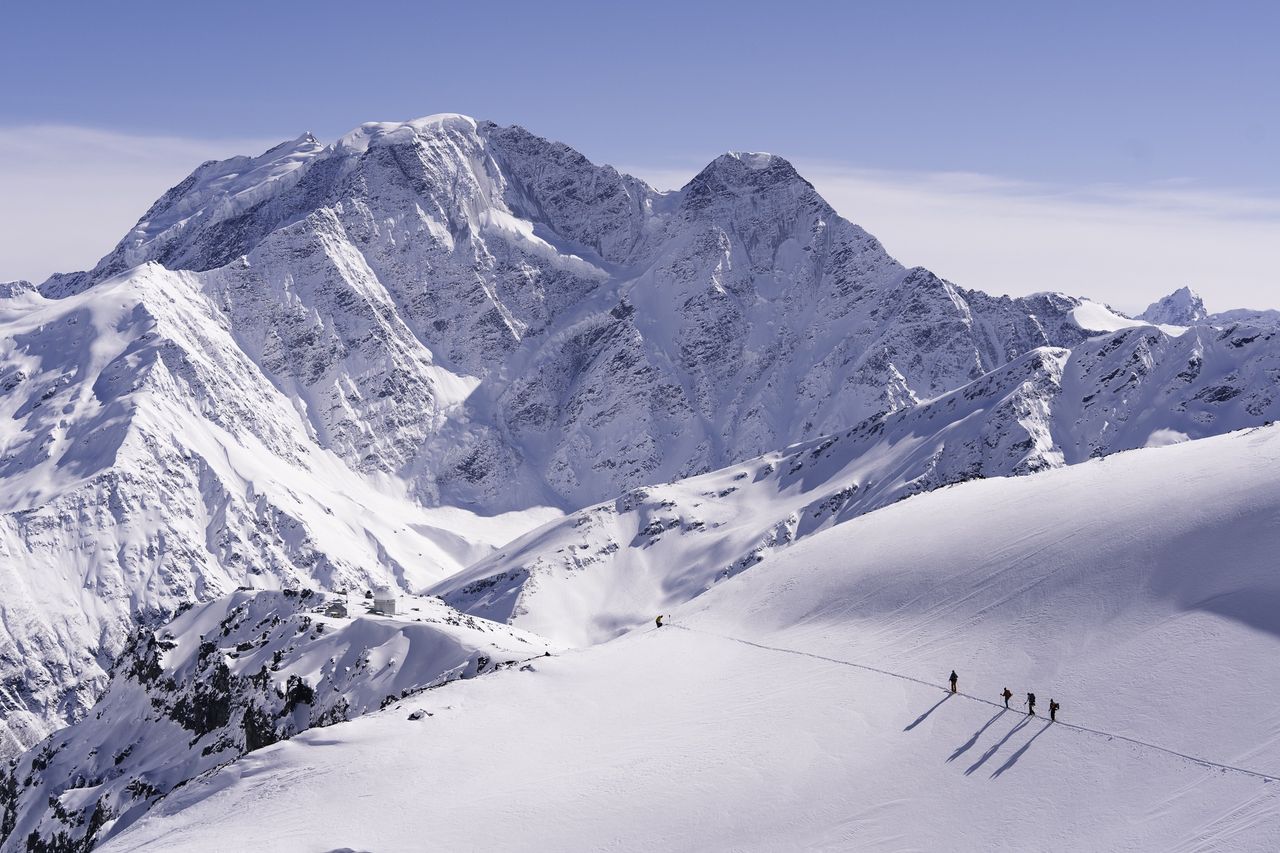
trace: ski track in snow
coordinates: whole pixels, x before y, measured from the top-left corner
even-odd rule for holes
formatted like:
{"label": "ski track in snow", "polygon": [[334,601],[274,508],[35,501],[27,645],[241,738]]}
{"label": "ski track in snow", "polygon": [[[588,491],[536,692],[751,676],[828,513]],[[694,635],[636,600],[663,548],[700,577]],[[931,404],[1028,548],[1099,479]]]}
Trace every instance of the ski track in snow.
{"label": "ski track in snow", "polygon": [[[1014,706],[1006,709],[1003,704],[960,691],[953,694],[949,689],[923,679],[861,663],[838,659],[799,650],[768,645],[737,637],[720,634],[673,623],[664,623],[664,626],[706,635],[768,651],[810,658],[870,672],[936,689],[946,694],[945,701],[954,695],[1002,710],[1012,710]],[[1057,720],[1050,723],[1046,717],[1039,715],[1024,715],[1027,719],[1019,723],[1014,730],[1032,720],[1043,721],[1054,726],[1059,726],[1113,740],[1118,740],[1171,755],[1199,765],[1247,775],[1269,782],[1280,782],[1280,777],[1249,769],[1230,765],[1176,751],[1156,744],[1119,734],[1095,729],[1061,720]],[[914,723],[908,726],[908,730],[924,720],[939,705],[934,707]],[[1016,760],[1016,756],[1001,769],[1006,769]],[[974,742],[986,727],[974,736]]]}

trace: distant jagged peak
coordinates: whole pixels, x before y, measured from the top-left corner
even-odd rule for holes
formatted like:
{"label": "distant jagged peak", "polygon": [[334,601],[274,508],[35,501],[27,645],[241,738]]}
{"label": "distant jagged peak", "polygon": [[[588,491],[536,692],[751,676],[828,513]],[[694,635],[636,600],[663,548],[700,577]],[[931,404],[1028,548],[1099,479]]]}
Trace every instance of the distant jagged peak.
{"label": "distant jagged peak", "polygon": [[0,281],[0,299],[8,299],[17,297],[36,292],[36,286],[29,281],[25,280],[13,280],[11,281]]}
{"label": "distant jagged peak", "polygon": [[1183,286],[1167,296],[1152,304],[1136,318],[1150,323],[1189,326],[1206,319],[1208,314],[1201,296],[1189,287]]}

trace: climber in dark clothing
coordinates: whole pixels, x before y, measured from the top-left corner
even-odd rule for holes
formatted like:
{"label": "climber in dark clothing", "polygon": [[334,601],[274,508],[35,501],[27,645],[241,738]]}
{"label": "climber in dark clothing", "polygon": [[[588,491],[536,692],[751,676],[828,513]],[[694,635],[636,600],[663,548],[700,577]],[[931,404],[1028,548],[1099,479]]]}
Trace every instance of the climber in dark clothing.
{"label": "climber in dark clothing", "polygon": [[658,615],[655,620],[656,627],[663,627],[663,615]]}
{"label": "climber in dark clothing", "polygon": [[958,678],[957,673],[953,670],[950,675],[949,681],[950,683],[950,693],[957,693],[957,688]]}
{"label": "climber in dark clothing", "polygon": [[1004,701],[1004,706],[1007,710],[1009,707],[1009,702],[1013,694],[1006,686],[1003,691],[1001,695]]}
{"label": "climber in dark clothing", "polygon": [[1051,721],[1056,721],[1056,711],[1060,708],[1060,704],[1055,700],[1051,698],[1049,706]]}
{"label": "climber in dark clothing", "polygon": [[1034,715],[1035,713],[1034,708],[1036,699],[1034,693],[1028,692],[1027,699],[1028,715]]}

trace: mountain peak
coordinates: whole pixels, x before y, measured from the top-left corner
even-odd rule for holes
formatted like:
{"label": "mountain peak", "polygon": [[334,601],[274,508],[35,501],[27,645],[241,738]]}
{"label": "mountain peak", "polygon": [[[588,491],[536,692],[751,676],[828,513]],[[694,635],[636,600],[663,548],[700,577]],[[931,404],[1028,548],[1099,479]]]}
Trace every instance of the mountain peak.
{"label": "mountain peak", "polygon": [[1208,314],[1201,296],[1189,287],[1184,286],[1149,306],[1137,319],[1153,323],[1187,326],[1207,319]]}
{"label": "mountain peak", "polygon": [[10,281],[0,281],[0,299],[6,299],[21,296],[30,293],[37,292],[36,286],[29,281],[25,280],[14,280]]}
{"label": "mountain peak", "polygon": [[789,161],[777,155],[759,152],[728,152],[716,158],[704,168],[683,188],[684,202],[687,208],[698,210],[712,205],[717,198],[725,199],[781,192],[793,196],[810,193],[820,204],[824,204],[811,184],[800,175]]}
{"label": "mountain peak", "polygon": [[727,152],[714,159],[689,184],[703,180],[720,182],[726,185],[760,187],[796,181],[808,184],[785,158],[766,152]]}
{"label": "mountain peak", "polygon": [[727,152],[723,157],[736,159],[749,169],[754,170],[767,169],[779,161],[789,167],[791,165],[782,158],[767,152]]}
{"label": "mountain peak", "polygon": [[471,117],[455,113],[440,113],[406,121],[390,122],[367,122],[340,138],[334,145],[334,149],[345,152],[361,152],[374,145],[403,143],[417,137],[432,136],[451,131],[471,135],[477,131],[478,122]]}

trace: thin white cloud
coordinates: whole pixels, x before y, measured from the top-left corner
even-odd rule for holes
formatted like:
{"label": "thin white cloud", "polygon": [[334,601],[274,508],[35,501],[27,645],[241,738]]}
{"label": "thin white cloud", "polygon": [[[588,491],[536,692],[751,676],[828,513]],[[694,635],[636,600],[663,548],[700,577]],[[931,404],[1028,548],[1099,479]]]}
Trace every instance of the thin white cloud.
{"label": "thin white cloud", "polygon": [[[1280,199],[1236,191],[1214,191],[1184,181],[1131,187],[1112,185],[1065,188],[968,173],[907,173],[854,169],[829,163],[796,161],[797,168],[840,213],[875,234],[904,264],[924,266],[964,286],[1015,296],[1050,289],[1088,296],[1132,312],[1186,284],[1201,292],[1211,310],[1280,307]],[[628,169],[662,189],[682,186],[697,170]]]}
{"label": "thin white cloud", "polygon": [[89,268],[121,238],[154,201],[205,160],[260,153],[282,140],[244,139],[206,140],[124,134],[80,127],[54,126],[0,127],[0,280],[24,279],[39,282],[54,272]]}
{"label": "thin white cloud", "polygon": [[[1015,295],[1050,289],[1091,296],[1132,312],[1183,284],[1199,290],[1214,311],[1234,307],[1280,307],[1280,199],[1236,191],[1214,191],[1184,181],[1133,187],[1111,185],[1065,188],[968,173],[905,173],[856,169],[826,162],[796,162],[797,167],[840,212],[877,236],[903,263],[925,266],[961,285]],[[0,279],[25,278],[39,282],[53,272],[89,268],[119,240],[154,200],[205,160],[260,153],[281,139],[206,140],[135,135],[75,127],[39,126],[0,129]],[[684,184],[697,170],[628,168],[655,185],[667,189]]]}

